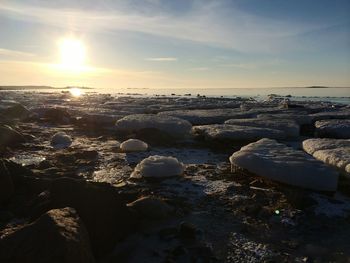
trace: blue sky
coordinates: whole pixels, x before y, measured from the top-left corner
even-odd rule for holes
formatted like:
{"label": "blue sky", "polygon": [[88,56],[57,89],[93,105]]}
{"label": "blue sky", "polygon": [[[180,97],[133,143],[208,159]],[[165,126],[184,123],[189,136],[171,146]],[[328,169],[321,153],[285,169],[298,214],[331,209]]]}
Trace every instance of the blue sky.
{"label": "blue sky", "polygon": [[[56,86],[79,85],[109,88],[123,88],[127,87],[142,88],[227,88],[323,85],[334,86],[350,86],[350,1],[346,0],[214,0],[173,0],[61,1],[6,1],[0,1],[0,65],[1,85],[43,84]],[[90,70],[86,72],[68,72],[57,69],[54,65],[59,63],[59,51],[58,42],[64,38],[79,39],[86,48],[86,63]]]}

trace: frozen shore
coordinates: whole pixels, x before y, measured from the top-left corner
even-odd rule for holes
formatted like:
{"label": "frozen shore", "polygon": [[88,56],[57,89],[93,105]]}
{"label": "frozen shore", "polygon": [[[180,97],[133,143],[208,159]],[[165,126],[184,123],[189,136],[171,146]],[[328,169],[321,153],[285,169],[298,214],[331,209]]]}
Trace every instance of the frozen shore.
{"label": "frozen shore", "polygon": [[[36,263],[41,259],[53,262],[311,262],[345,262],[350,259],[350,183],[349,174],[350,158],[349,135],[350,105],[326,101],[294,100],[288,97],[272,95],[263,101],[250,98],[225,98],[198,96],[154,96],[148,97],[102,94],[91,92],[76,96],[66,92],[1,91],[0,96],[0,262],[21,262],[28,257]],[[47,250],[41,249],[46,233],[50,233],[52,239],[46,244]]]}

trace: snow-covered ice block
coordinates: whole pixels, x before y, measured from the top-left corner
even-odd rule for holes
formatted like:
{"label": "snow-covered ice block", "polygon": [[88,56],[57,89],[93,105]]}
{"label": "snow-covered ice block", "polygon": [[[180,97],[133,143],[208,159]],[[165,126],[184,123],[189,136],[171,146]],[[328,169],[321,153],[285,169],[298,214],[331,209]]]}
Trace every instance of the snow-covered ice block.
{"label": "snow-covered ice block", "polygon": [[191,129],[192,125],[187,121],[179,118],[168,116],[157,115],[151,114],[135,114],[129,115],[121,119],[116,122],[116,130],[123,132],[132,132],[139,131],[145,129],[156,129],[160,131],[164,132],[175,137],[182,137],[188,135]]}
{"label": "snow-covered ice block", "polygon": [[263,128],[267,128],[279,130],[283,131],[286,135],[288,137],[298,137],[299,135],[299,130],[300,130],[299,126],[296,122],[292,120],[274,119],[264,119],[253,118],[249,119],[231,119],[226,121],[225,124],[244,126]]}
{"label": "snow-covered ice block", "polygon": [[277,142],[277,141],[265,138],[242,147],[240,151],[233,153],[230,159],[232,167],[237,167],[242,168],[251,173],[284,183],[305,188],[321,191],[335,191],[337,187],[338,177],[338,173],[334,170],[302,151],[299,151]]}
{"label": "snow-covered ice block", "polygon": [[283,139],[287,137],[284,132],[280,130],[267,128],[263,128],[243,126],[236,125],[222,124],[218,124],[216,125],[212,125],[194,126],[192,130],[195,135],[203,136],[207,139],[212,140],[220,140],[243,141],[254,141],[262,138]]}
{"label": "snow-covered ice block", "polygon": [[140,140],[136,139],[129,139],[120,144],[120,149],[124,152],[138,152],[147,151],[148,149],[148,144]]}
{"label": "snow-covered ice block", "polygon": [[331,120],[326,120],[316,121],[315,126],[317,135],[323,137],[329,137],[333,138],[346,139],[350,138],[350,120],[340,119],[329,119]]}
{"label": "snow-covered ice block", "polygon": [[165,178],[182,175],[184,169],[184,165],[175,158],[174,157],[166,156],[153,155],[146,158],[141,161],[135,168],[133,172],[130,177],[133,178]]}
{"label": "snow-covered ice block", "polygon": [[310,116],[305,113],[274,113],[276,114],[262,113],[264,114],[260,114],[257,116],[260,120],[261,119],[281,120],[279,119],[288,120],[292,120],[299,124],[300,125],[307,125],[312,123],[312,120]]}
{"label": "snow-covered ice block", "polygon": [[64,132],[57,132],[56,135],[55,133],[51,139],[51,145],[56,148],[65,148],[69,147],[72,143],[72,140],[70,136],[69,136]]}
{"label": "snow-covered ice block", "polygon": [[303,141],[303,149],[308,153],[312,155],[317,159],[322,161],[327,164],[334,166],[350,174],[350,140],[336,139],[316,139],[310,139]]}

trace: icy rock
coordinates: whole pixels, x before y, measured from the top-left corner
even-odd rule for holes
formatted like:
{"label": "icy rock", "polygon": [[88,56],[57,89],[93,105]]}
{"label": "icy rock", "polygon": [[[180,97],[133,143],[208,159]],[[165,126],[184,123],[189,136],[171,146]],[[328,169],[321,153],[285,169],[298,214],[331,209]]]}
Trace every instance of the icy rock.
{"label": "icy rock", "polygon": [[170,157],[154,155],[149,157],[142,160],[135,168],[132,174],[131,173],[131,178],[165,178],[182,175],[184,169],[184,165],[175,158],[174,157]]}
{"label": "icy rock", "polygon": [[69,147],[72,143],[72,140],[70,136],[69,136],[64,132],[56,132],[58,133],[54,134],[51,140],[51,145],[56,148],[65,148]]}
{"label": "icy rock", "polygon": [[277,142],[277,141],[265,138],[242,147],[240,151],[236,152],[230,157],[230,161],[233,168],[238,167],[247,170],[248,172],[287,184],[320,191],[335,191],[337,187],[338,173],[321,162],[315,159],[311,156],[302,151],[299,151]]}
{"label": "icy rock", "polygon": [[126,152],[138,152],[147,151],[148,149],[148,144],[140,140],[136,139],[130,139],[120,144],[120,147],[121,151]]}
{"label": "icy rock", "polygon": [[298,137],[299,135],[299,126],[296,122],[291,120],[275,119],[263,119],[253,118],[251,119],[231,119],[226,121],[225,124],[244,126],[262,128],[267,128],[279,130],[283,131],[287,137]]}
{"label": "icy rock", "polygon": [[312,123],[312,120],[310,116],[306,114],[306,112],[301,113],[297,112],[299,113],[284,113],[268,114],[264,113],[257,116],[260,119],[282,120],[292,120],[299,124],[300,125],[307,125]]}
{"label": "icy rock", "polygon": [[22,134],[11,127],[7,125],[0,125],[0,147],[3,146],[10,146],[16,144],[25,142],[25,139]]}
{"label": "icy rock", "polygon": [[186,136],[190,132],[192,125],[188,121],[174,117],[150,114],[132,114],[134,115],[129,115],[121,119],[116,122],[116,130],[121,132],[125,132],[129,133],[146,129],[155,129],[166,133],[172,136],[177,137],[181,137]]}
{"label": "icy rock", "polygon": [[310,114],[312,121],[322,120],[331,119],[350,119],[350,110],[348,109],[343,109],[345,110],[335,111],[329,111],[314,113],[315,114]]}
{"label": "icy rock", "polygon": [[334,139],[320,139],[310,139],[303,141],[303,149],[308,153],[312,155],[317,159],[325,163],[336,167],[350,174],[350,140]]}
{"label": "icy rock", "polygon": [[215,125],[194,126],[192,130],[195,135],[203,136],[209,140],[217,140],[246,141],[254,141],[262,138],[283,139],[287,136],[285,134],[283,131],[274,129],[266,128],[251,127],[235,125],[223,124],[219,124]]}
{"label": "icy rock", "polygon": [[350,137],[350,120],[338,119],[333,119],[329,120],[326,120],[316,121],[315,126],[317,135],[321,137],[327,137],[343,139],[349,139]]}

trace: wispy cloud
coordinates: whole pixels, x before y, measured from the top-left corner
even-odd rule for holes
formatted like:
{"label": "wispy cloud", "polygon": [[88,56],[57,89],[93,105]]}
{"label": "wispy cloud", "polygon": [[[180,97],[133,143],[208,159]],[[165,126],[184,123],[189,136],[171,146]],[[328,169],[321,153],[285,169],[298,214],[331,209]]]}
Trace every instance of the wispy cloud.
{"label": "wispy cloud", "polygon": [[18,51],[16,50],[12,50],[8,49],[0,48],[0,56],[15,57],[34,57],[35,55],[35,54],[27,52]]}
{"label": "wispy cloud", "polygon": [[145,60],[149,61],[164,62],[173,62],[178,61],[178,58],[174,57],[154,57],[152,58],[146,58]]}
{"label": "wispy cloud", "polygon": [[[244,12],[231,6],[229,10],[225,7],[229,1],[218,1],[194,2],[193,7],[180,17],[158,9],[152,13],[148,10],[147,12],[137,11],[131,8],[127,11],[107,6],[105,10],[93,11],[86,9],[70,9],[47,7],[40,7],[28,4],[19,3],[15,1],[0,3],[0,12],[19,20],[27,20],[61,27],[72,30],[94,30],[98,31],[105,30],[124,30],[143,33],[165,37],[197,42],[207,45],[237,50],[241,52],[267,52],[274,53],[283,50],[301,47],[293,37],[329,26],[329,24],[309,23],[298,21],[291,22],[264,17]],[[155,3],[159,1],[150,1]]]}

